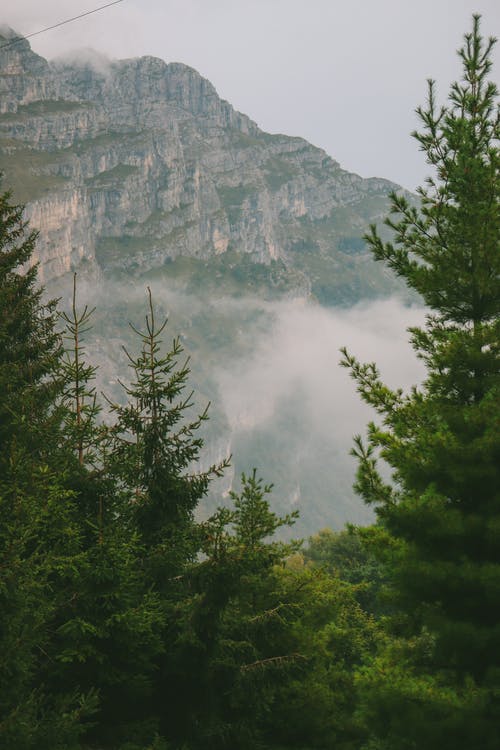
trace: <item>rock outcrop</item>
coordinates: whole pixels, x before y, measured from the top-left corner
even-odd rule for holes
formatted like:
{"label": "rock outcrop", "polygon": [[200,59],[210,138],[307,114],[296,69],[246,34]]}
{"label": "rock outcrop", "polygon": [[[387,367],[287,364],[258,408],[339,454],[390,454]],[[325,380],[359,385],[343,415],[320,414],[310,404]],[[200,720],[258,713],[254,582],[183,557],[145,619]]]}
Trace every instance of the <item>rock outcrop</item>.
{"label": "rock outcrop", "polygon": [[12,43],[15,33],[4,29],[0,36],[0,169],[5,173],[4,182],[27,207],[27,218],[41,232],[37,252],[42,280],[47,281],[82,265],[95,272],[115,269],[140,272],[185,257],[204,262],[216,258],[233,268],[243,261],[267,266],[284,289],[313,293],[326,303],[367,296],[384,286],[385,279],[366,256],[361,238],[369,221],[376,221],[387,207],[387,193],[396,186],[382,179],[363,179],[344,170],[323,151],[298,138],[263,133],[254,122],[219,98],[214,87],[194,70],[180,63],[168,64],[154,57],[111,61],[90,53],[77,59],[50,63],[33,53],[26,39]]}

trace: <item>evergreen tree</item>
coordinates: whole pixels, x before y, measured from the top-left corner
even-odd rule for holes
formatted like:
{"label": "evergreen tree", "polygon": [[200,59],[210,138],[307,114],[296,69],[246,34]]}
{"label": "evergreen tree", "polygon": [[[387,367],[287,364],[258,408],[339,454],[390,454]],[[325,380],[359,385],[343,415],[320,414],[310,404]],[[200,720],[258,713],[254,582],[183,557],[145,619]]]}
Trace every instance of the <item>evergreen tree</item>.
{"label": "evergreen tree", "polygon": [[65,326],[63,333],[66,349],[59,368],[63,380],[61,438],[65,454],[67,481],[75,498],[82,547],[80,555],[74,558],[70,574],[64,581],[66,594],[54,622],[53,648],[55,657],[44,678],[53,694],[64,693],[72,685],[78,685],[83,692],[98,691],[98,706],[91,726],[85,735],[85,740],[101,747],[118,747],[127,740],[143,747],[153,740],[158,723],[151,709],[156,661],[163,650],[162,638],[163,612],[158,594],[152,590],[152,582],[145,573],[143,562],[148,553],[134,522],[130,496],[116,480],[112,458],[113,430],[98,421],[100,410],[94,385],[97,368],[87,362],[85,348],[85,335],[91,327],[92,310],[77,306],[75,273],[71,309],[58,313]]}
{"label": "evergreen tree", "polygon": [[[500,734],[500,390],[500,237],[499,124],[496,86],[489,80],[493,39],[485,42],[479,33],[479,17],[474,17],[472,30],[459,53],[463,68],[463,80],[452,85],[447,106],[436,106],[434,82],[429,83],[428,107],[417,110],[424,129],[414,134],[435,173],[419,191],[420,205],[418,209],[402,195],[392,194],[392,217],[385,222],[394,232],[394,242],[383,242],[374,226],[367,238],[376,259],[384,261],[422,297],[430,310],[425,327],[411,329],[411,342],[429,370],[423,385],[407,394],[385,387],[374,364],[361,364],[345,351],[344,364],[350,368],[362,397],[382,415],[382,425],[370,424],[367,445],[358,437],[354,451],[359,460],[357,488],[367,502],[375,503],[382,528],[376,542],[390,560],[396,604],[401,614],[392,619],[397,639],[361,681],[367,696],[366,712],[377,739],[370,748],[497,748]],[[393,483],[385,482],[377,471],[377,453],[393,468]]]}
{"label": "evergreen tree", "polygon": [[174,683],[183,696],[179,710],[187,711],[182,732],[190,748],[253,750],[259,748],[299,749],[354,748],[360,735],[354,721],[354,669],[373,649],[376,638],[375,624],[356,601],[357,588],[304,563],[298,542],[281,542],[275,538],[276,531],[295,522],[296,513],[281,518],[270,510],[268,496],[271,488],[258,479],[255,470],[248,476],[243,475],[241,491],[231,493],[232,506],[221,508],[202,525],[204,557],[188,573],[193,598],[184,612],[183,638],[180,663],[182,667]]}
{"label": "evergreen tree", "polygon": [[59,315],[65,326],[63,337],[68,343],[65,347],[65,355],[62,360],[61,371],[64,385],[63,402],[66,408],[64,415],[65,439],[68,444],[72,445],[80,467],[85,465],[92,467],[100,463],[96,452],[99,442],[96,426],[97,419],[100,412],[96,391],[93,385],[98,367],[86,363],[83,337],[91,328],[91,318],[95,308],[89,310],[86,305],[81,313],[77,307],[77,276],[75,272],[73,279],[73,290],[71,312],[61,311]]}
{"label": "evergreen tree", "polygon": [[155,550],[166,560],[169,556],[173,535],[180,550],[183,535],[189,535],[193,525],[193,513],[199,501],[206,493],[212,477],[221,475],[228,462],[212,466],[205,472],[192,471],[194,464],[198,461],[203,443],[202,438],[196,434],[207,417],[207,410],[192,420],[185,418],[192,405],[192,392],[185,396],[185,390],[190,370],[188,361],[178,364],[183,350],[178,338],[174,339],[170,350],[163,354],[161,336],[167,323],[167,319],[157,326],[151,293],[148,287],[149,305],[145,331],[141,331],[131,326],[141,341],[141,351],[135,358],[125,350],[133,376],[131,384],[124,387],[128,399],[125,405],[110,402],[112,412],[117,417],[113,432],[113,442],[111,460],[116,474],[133,503],[135,519],[144,542],[155,556]]}
{"label": "evergreen tree", "polygon": [[[284,679],[287,668],[301,657],[294,651],[292,642],[282,638],[287,631],[285,611],[294,607],[281,599],[276,590],[275,566],[283,565],[286,557],[296,548],[296,544],[285,544],[272,538],[278,529],[292,524],[297,514],[280,518],[270,510],[267,496],[272,489],[258,479],[255,471],[249,476],[242,475],[241,493],[231,492],[232,507],[221,508],[200,527],[204,557],[187,571],[192,595],[184,614],[179,665],[182,669],[174,683],[183,696],[177,712],[183,717],[183,725],[178,728],[193,748],[260,748],[263,718],[270,708],[277,684]],[[276,609],[282,616],[274,618],[268,611]]]}
{"label": "evergreen tree", "polygon": [[123,515],[124,509],[119,505],[121,500],[107,469],[106,453],[109,446],[108,428],[100,419],[101,408],[94,385],[98,368],[86,360],[85,334],[92,328],[91,321],[94,309],[89,310],[87,304],[81,311],[77,304],[77,276],[75,272],[73,279],[73,292],[70,310],[58,310],[58,318],[64,325],[61,333],[64,347],[64,354],[59,363],[58,376],[63,386],[59,399],[60,431],[60,462],[67,476],[67,485],[78,497],[79,516],[82,530],[90,545],[95,544],[95,529],[99,527],[98,537],[102,540],[104,522],[115,520]]}
{"label": "evergreen tree", "polygon": [[161,646],[154,663],[154,688],[149,707],[151,716],[156,717],[162,734],[167,737],[183,735],[189,697],[183,693],[184,674],[190,667],[183,661],[184,613],[190,609],[192,597],[187,571],[194,561],[200,548],[200,533],[194,518],[194,510],[207,490],[212,477],[221,475],[227,461],[199,473],[195,468],[204,442],[197,432],[207,417],[207,411],[194,418],[188,417],[192,402],[192,393],[184,394],[190,370],[187,361],[179,364],[182,348],[178,339],[174,339],[171,349],[163,353],[161,339],[167,320],[157,325],[151,294],[148,288],[149,306],[144,332],[131,326],[141,342],[137,357],[126,352],[132,372],[131,384],[124,385],[127,403],[109,402],[116,421],[109,431],[109,451],[107,465],[123,504],[120,516],[127,524],[142,550],[139,563],[143,584],[158,604],[161,622],[159,633]]}
{"label": "evergreen tree", "polygon": [[78,746],[82,719],[96,704],[90,692],[84,697],[73,684],[66,692],[51,693],[41,678],[51,661],[54,619],[65,595],[63,580],[80,553],[80,538],[74,495],[65,484],[66,477],[58,458],[61,414],[56,401],[63,385],[57,373],[62,344],[55,328],[55,308],[53,304],[43,305],[41,298],[42,291],[36,288],[36,267],[30,264],[37,233],[29,233],[22,217],[24,207],[11,205],[9,192],[0,195],[0,652],[0,744],[8,750]]}
{"label": "evergreen tree", "polygon": [[8,471],[11,450],[20,451],[22,446],[31,454],[43,454],[47,444],[43,431],[48,428],[51,412],[59,386],[53,376],[61,351],[61,341],[55,330],[55,303],[44,304],[41,299],[42,291],[36,287],[37,266],[30,263],[37,236],[36,231],[29,232],[23,217],[24,206],[11,204],[11,192],[0,193],[0,441],[0,471]]}

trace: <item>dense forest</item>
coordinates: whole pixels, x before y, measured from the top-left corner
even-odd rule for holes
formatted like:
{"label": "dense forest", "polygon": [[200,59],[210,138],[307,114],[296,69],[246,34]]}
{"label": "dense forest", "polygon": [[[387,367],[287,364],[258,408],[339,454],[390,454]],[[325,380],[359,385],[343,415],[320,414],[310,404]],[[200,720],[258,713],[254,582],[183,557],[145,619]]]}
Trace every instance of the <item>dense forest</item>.
{"label": "dense forest", "polygon": [[135,350],[124,351],[123,398],[116,402],[101,398],[94,385],[95,368],[85,355],[85,333],[92,324],[92,310],[79,303],[76,279],[71,310],[62,314],[54,302],[46,302],[30,260],[37,240],[8,191],[0,195],[0,746],[6,750],[198,750],[204,749],[337,750],[497,750],[500,732],[500,305],[498,91],[489,78],[493,40],[482,40],[477,16],[461,50],[463,80],[452,85],[446,107],[438,107],[432,81],[426,107],[418,109],[422,130],[414,135],[435,174],[419,192],[419,208],[395,192],[388,224],[394,239],[386,243],[373,226],[365,239],[375,255],[422,297],[429,311],[424,327],[411,329],[411,343],[428,368],[424,383],[407,393],[384,386],[375,364],[358,362],[345,348],[342,363],[349,368],[361,396],[379,414],[364,437],[355,436],[353,452],[359,460],[356,489],[377,511],[373,527],[321,531],[306,542],[279,542],[274,533],[294,523],[294,514],[281,518],[271,511],[270,488],[254,469],[242,476],[240,489],[205,522],[194,514],[212,480],[225,471],[225,462],[202,473],[192,469],[204,448],[198,430],[209,414],[196,412],[181,344],[157,318],[151,293]]}

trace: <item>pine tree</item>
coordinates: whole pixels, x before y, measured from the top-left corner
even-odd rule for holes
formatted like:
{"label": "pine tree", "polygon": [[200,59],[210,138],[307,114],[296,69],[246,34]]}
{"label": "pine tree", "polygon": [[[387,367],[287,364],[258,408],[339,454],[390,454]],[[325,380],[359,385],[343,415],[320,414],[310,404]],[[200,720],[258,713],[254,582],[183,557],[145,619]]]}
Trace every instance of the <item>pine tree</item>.
{"label": "pine tree", "polygon": [[151,712],[156,662],[162,650],[163,609],[158,594],[151,590],[151,582],[145,574],[143,563],[147,553],[134,520],[129,495],[113,473],[113,461],[107,458],[114,438],[113,429],[99,421],[100,407],[94,385],[97,369],[86,358],[85,335],[90,329],[92,312],[86,305],[81,310],[77,303],[76,273],[70,310],[59,312],[59,318],[64,324],[63,336],[65,351],[58,370],[63,384],[61,399],[61,438],[60,459],[67,485],[73,495],[80,542],[80,554],[72,559],[72,565],[62,581],[64,594],[52,622],[53,636],[48,655],[53,659],[42,677],[53,695],[64,694],[75,684],[85,694],[96,693],[98,700],[92,724],[85,733],[85,741],[93,745],[116,747],[128,739],[146,747],[153,740],[158,722]]}
{"label": "pine tree", "polygon": [[65,326],[63,337],[68,343],[61,365],[62,378],[64,383],[63,400],[66,407],[64,416],[66,441],[74,446],[79,466],[94,466],[99,459],[95,454],[99,441],[96,428],[96,423],[100,410],[94,385],[97,367],[86,362],[83,336],[91,329],[91,319],[95,308],[89,310],[87,304],[81,312],[77,307],[77,273],[73,278],[73,288],[72,303],[70,312],[63,311],[58,314]]}
{"label": "pine tree", "polygon": [[37,233],[29,231],[23,219],[23,207],[10,204],[10,192],[0,195],[0,673],[0,745],[7,750],[53,747],[58,744],[69,748],[78,747],[82,717],[96,705],[93,694],[80,695],[74,684],[65,692],[50,693],[42,678],[51,660],[54,617],[66,593],[62,581],[80,553],[80,538],[73,493],[67,488],[59,460],[60,412],[56,401],[63,385],[57,373],[62,344],[55,328],[55,305],[42,303],[42,290],[36,288],[36,267],[30,264]]}
{"label": "pine tree", "polygon": [[[203,557],[186,571],[191,597],[186,599],[179,641],[179,670],[173,680],[169,699],[177,706],[175,713],[177,737],[189,740],[189,746],[195,748],[251,748],[260,746],[263,718],[270,709],[272,698],[288,667],[304,657],[288,651],[293,639],[284,640],[291,630],[285,621],[285,612],[294,608],[282,600],[276,590],[275,566],[283,565],[285,557],[296,549],[296,544],[277,541],[271,538],[280,527],[293,525],[296,513],[281,518],[270,510],[267,496],[272,489],[258,479],[255,471],[249,476],[242,475],[241,493],[231,492],[232,507],[221,507],[200,526]],[[281,614],[279,618],[266,611],[275,609]]]}
{"label": "pine tree", "polygon": [[180,668],[172,683],[170,701],[176,703],[177,734],[195,750],[274,748],[355,748],[359,735],[353,719],[355,692],[353,670],[373,648],[377,630],[372,619],[355,600],[359,589],[322,570],[304,564],[299,542],[281,542],[274,537],[277,531],[294,523],[297,513],[279,517],[270,509],[269,494],[272,488],[263,484],[254,471],[241,477],[241,492],[231,492],[231,505],[223,507],[201,525],[203,557],[186,572],[192,594],[183,611]]}
{"label": "pine tree", "polygon": [[162,568],[172,575],[176,556],[181,567],[197,551],[192,546],[193,513],[197,505],[207,491],[211,478],[221,475],[228,462],[209,467],[207,471],[197,473],[193,468],[199,458],[203,440],[197,433],[207,417],[207,408],[197,417],[190,419],[186,416],[192,406],[192,392],[185,395],[190,362],[179,363],[183,350],[178,338],[174,339],[170,350],[163,354],[161,337],[168,319],[157,325],[150,289],[145,331],[141,331],[131,326],[141,342],[141,351],[135,358],[125,350],[133,376],[131,384],[124,387],[128,400],[126,404],[111,403],[111,409],[116,419],[111,460],[116,474],[130,498],[134,511],[134,518],[144,543],[150,551],[150,559],[155,558]]}
{"label": "pine tree", "polygon": [[[149,306],[144,331],[131,326],[140,341],[139,353],[134,356],[125,349],[132,375],[130,384],[122,384],[127,398],[126,403],[108,402],[117,421],[109,430],[109,452],[106,459],[108,470],[121,501],[119,516],[141,551],[137,561],[145,589],[158,605],[161,619],[160,628],[156,628],[158,620],[150,616],[154,632],[160,639],[162,654],[158,650],[150,676],[154,677],[154,689],[149,703],[150,715],[159,722],[160,730],[167,738],[176,733],[174,727],[181,725],[185,710],[182,700],[182,676],[189,667],[182,660],[183,612],[190,608],[192,593],[186,573],[195,560],[200,547],[200,533],[194,518],[194,510],[207,491],[211,478],[221,474],[227,462],[209,467],[206,471],[198,472],[196,468],[203,442],[197,431],[208,416],[206,410],[194,418],[189,416],[192,405],[192,393],[185,394],[190,369],[188,361],[181,361],[182,348],[178,339],[174,339],[170,350],[163,352],[162,336],[168,320],[157,323],[151,294],[148,288]],[[150,649],[155,643],[152,637]]]}
{"label": "pine tree", "polygon": [[[496,748],[500,731],[500,365],[500,237],[499,124],[496,86],[489,80],[493,39],[485,42],[479,33],[479,17],[474,15],[473,28],[460,52],[464,79],[452,85],[447,106],[437,107],[434,82],[429,82],[428,106],[417,110],[424,129],[414,134],[435,173],[419,191],[420,207],[415,207],[402,195],[392,194],[392,216],[385,222],[394,234],[394,242],[384,242],[373,226],[367,239],[376,259],[385,261],[425,302],[430,310],[425,327],[411,329],[411,343],[428,368],[424,384],[407,394],[385,387],[374,364],[361,364],[344,350],[344,364],[350,368],[363,398],[382,416],[382,425],[370,424],[367,445],[358,437],[354,451],[359,460],[357,487],[367,502],[375,503],[382,528],[377,543],[391,561],[395,600],[400,615],[392,619],[398,641],[392,643],[392,657],[384,656],[366,677],[368,716],[380,748]],[[376,467],[378,454],[393,468],[393,484],[383,480]]]}
{"label": "pine tree", "polygon": [[11,204],[11,193],[7,191],[0,195],[0,340],[0,470],[8,471],[10,450],[20,450],[22,445],[30,453],[43,453],[47,440],[40,433],[49,426],[51,411],[60,385],[53,377],[61,351],[61,343],[55,329],[55,303],[43,304],[42,299],[42,290],[36,287],[37,267],[30,263],[37,236],[35,231],[28,232],[27,224],[23,219],[24,206]]}

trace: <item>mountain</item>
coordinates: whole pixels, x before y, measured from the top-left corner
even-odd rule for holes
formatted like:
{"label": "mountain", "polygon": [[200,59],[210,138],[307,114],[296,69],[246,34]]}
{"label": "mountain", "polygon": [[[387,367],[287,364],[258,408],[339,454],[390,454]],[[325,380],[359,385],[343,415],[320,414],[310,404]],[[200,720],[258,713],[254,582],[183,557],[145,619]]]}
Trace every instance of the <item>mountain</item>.
{"label": "mountain", "polygon": [[12,44],[15,32],[4,29],[0,38],[0,166],[19,200],[27,204],[27,217],[40,231],[38,250],[41,278],[46,281],[85,264],[96,271],[137,272],[168,265],[170,276],[191,276],[209,260],[217,276],[238,287],[240,276],[258,275],[268,291],[312,294],[325,304],[347,303],[385,291],[390,285],[385,273],[367,257],[361,237],[369,222],[377,221],[387,208],[387,193],[396,186],[384,179],[363,179],[344,170],[322,150],[299,138],[263,133],[256,124],[219,98],[214,87],[194,70],[180,63],[168,64],[154,57],[111,61],[89,51],[70,61],[48,62],[32,52],[26,39]]}
{"label": "mountain", "polygon": [[[26,218],[40,232],[36,255],[42,281],[65,299],[70,288],[66,275],[78,270],[82,293],[99,307],[89,349],[101,363],[100,387],[114,390],[121,347],[128,338],[128,319],[139,325],[144,306],[138,290],[152,284],[160,311],[170,314],[172,333],[181,333],[183,344],[192,357],[194,385],[202,397],[214,403],[208,440],[210,460],[232,450],[237,455],[234,472],[258,465],[277,486],[275,497],[280,510],[296,504],[301,508],[303,534],[324,525],[366,520],[367,512],[351,492],[352,467],[345,468],[348,445],[330,444],[323,429],[317,434],[298,392],[286,387],[266,413],[230,415],[222,385],[238,363],[248,370],[276,322],[283,319],[283,304],[313,303],[329,307],[347,306],[401,289],[384,268],[367,254],[362,237],[370,222],[377,222],[387,212],[389,191],[399,188],[383,178],[364,179],[341,168],[329,155],[300,138],[267,133],[217,95],[214,86],[190,67],[150,57],[113,61],[88,51],[63,60],[48,61],[33,53],[28,42],[6,27],[0,31],[0,168],[16,199],[26,204]],[[335,483],[321,468],[330,462],[335,470]],[[309,430],[305,451],[303,429]]]}

